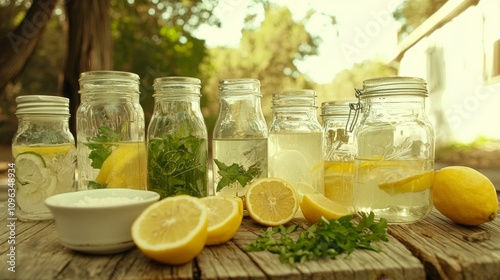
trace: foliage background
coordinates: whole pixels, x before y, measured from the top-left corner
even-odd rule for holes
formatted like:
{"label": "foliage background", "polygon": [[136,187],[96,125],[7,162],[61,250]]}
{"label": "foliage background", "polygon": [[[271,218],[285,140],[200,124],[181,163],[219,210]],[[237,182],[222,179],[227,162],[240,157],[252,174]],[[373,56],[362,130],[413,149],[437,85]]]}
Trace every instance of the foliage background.
{"label": "foliage background", "polygon": [[[113,69],[137,73],[141,78],[141,102],[148,122],[153,108],[153,79],[162,76],[186,76],[197,77],[202,80],[202,110],[210,134],[218,112],[218,81],[229,78],[255,78],[261,81],[263,95],[262,104],[267,121],[271,119],[271,94],[275,91],[291,88],[312,88],[318,92],[318,105],[325,100],[354,98],[353,89],[361,87],[363,80],[373,77],[397,74],[396,67],[374,59],[356,65],[351,69],[340,72],[331,83],[317,84],[297,69],[297,62],[316,54],[321,40],[308,32],[305,27],[309,17],[322,11],[308,10],[308,16],[300,21],[294,21],[289,10],[269,0],[250,1],[240,46],[207,48],[205,41],[193,35],[200,24],[218,25],[221,21],[213,12],[219,1],[213,0],[182,1],[134,0],[108,0],[110,5],[109,14],[111,22]],[[30,59],[19,78],[9,83],[0,96],[0,140],[9,145],[17,126],[15,115],[15,97],[19,95],[36,94],[61,95],[62,72],[67,48],[67,32],[66,15],[63,1],[59,1],[34,54]],[[394,15],[402,24],[400,36],[407,34],[443,4],[446,0],[406,0],[400,5]],[[4,37],[21,21],[33,1],[27,0],[12,1],[4,0],[0,2],[0,38]],[[264,20],[258,21],[257,12],[264,10]],[[336,25],[335,17],[331,15],[331,24]]]}

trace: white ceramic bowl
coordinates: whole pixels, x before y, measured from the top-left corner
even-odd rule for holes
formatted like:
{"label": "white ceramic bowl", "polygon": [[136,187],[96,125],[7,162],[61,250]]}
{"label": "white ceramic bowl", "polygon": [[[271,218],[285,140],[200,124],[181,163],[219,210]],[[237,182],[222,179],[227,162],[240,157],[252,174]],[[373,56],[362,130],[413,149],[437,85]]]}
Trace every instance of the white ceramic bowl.
{"label": "white ceramic bowl", "polygon": [[54,195],[46,199],[45,203],[53,214],[60,242],[65,246],[71,249],[92,254],[110,254],[125,251],[135,246],[131,236],[131,226],[133,222],[146,207],[159,200],[159,196],[156,192],[130,189],[95,189]]}

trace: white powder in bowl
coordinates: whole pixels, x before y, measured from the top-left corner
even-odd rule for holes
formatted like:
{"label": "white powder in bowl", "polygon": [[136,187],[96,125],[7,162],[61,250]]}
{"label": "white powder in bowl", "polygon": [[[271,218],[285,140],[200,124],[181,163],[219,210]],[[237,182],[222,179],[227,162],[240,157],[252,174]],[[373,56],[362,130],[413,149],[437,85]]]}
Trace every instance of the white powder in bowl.
{"label": "white powder in bowl", "polygon": [[107,206],[120,205],[127,204],[131,202],[135,202],[144,200],[144,198],[139,196],[133,197],[94,197],[86,196],[82,199],[81,199],[74,204],[74,206]]}

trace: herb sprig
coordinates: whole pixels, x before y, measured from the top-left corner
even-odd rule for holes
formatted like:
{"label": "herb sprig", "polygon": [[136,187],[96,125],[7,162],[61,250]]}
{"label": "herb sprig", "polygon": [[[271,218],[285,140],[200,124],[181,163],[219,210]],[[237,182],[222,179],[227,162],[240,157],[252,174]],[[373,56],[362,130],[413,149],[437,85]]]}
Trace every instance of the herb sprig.
{"label": "herb sprig", "polygon": [[123,138],[124,131],[114,131],[112,128],[105,126],[98,127],[99,133],[98,135],[90,138],[89,143],[85,144],[90,148],[89,159],[92,159],[91,165],[93,168],[100,169],[103,163],[113,150],[113,147]]}
{"label": "herb sprig", "polygon": [[229,166],[218,160],[214,158],[214,161],[218,168],[218,174],[221,175],[221,178],[217,185],[217,191],[219,191],[233,183],[238,182],[243,188],[254,178],[260,176],[261,171],[258,165],[260,163],[256,163],[250,166],[247,171],[243,166],[236,163],[231,164]]}
{"label": "herb sprig", "polygon": [[341,254],[350,254],[356,249],[366,249],[380,252],[380,248],[372,246],[371,242],[388,241],[386,233],[387,227],[387,222],[383,217],[376,223],[374,219],[374,213],[370,211],[370,214],[360,213],[359,217],[359,221],[356,222],[353,215],[345,216],[337,220],[327,220],[323,218],[318,222],[305,230],[300,232],[296,238],[292,237],[293,233],[298,231],[297,225],[272,227],[263,230],[256,240],[247,246],[245,250],[250,252],[257,251],[267,251],[279,255],[279,260],[284,263],[289,263],[292,267],[297,263],[303,263],[309,260],[328,258],[335,258]]}

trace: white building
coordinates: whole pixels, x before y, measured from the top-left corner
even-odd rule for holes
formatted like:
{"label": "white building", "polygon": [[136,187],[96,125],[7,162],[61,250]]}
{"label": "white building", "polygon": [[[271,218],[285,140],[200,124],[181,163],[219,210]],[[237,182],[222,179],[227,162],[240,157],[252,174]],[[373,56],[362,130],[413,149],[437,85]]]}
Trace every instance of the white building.
{"label": "white building", "polygon": [[449,0],[445,5],[402,41],[399,45],[399,51],[393,60],[399,63],[399,76],[414,76],[426,79],[428,83],[429,96],[428,113],[436,129],[437,143],[458,142],[470,142],[481,136],[500,139],[500,0]]}

